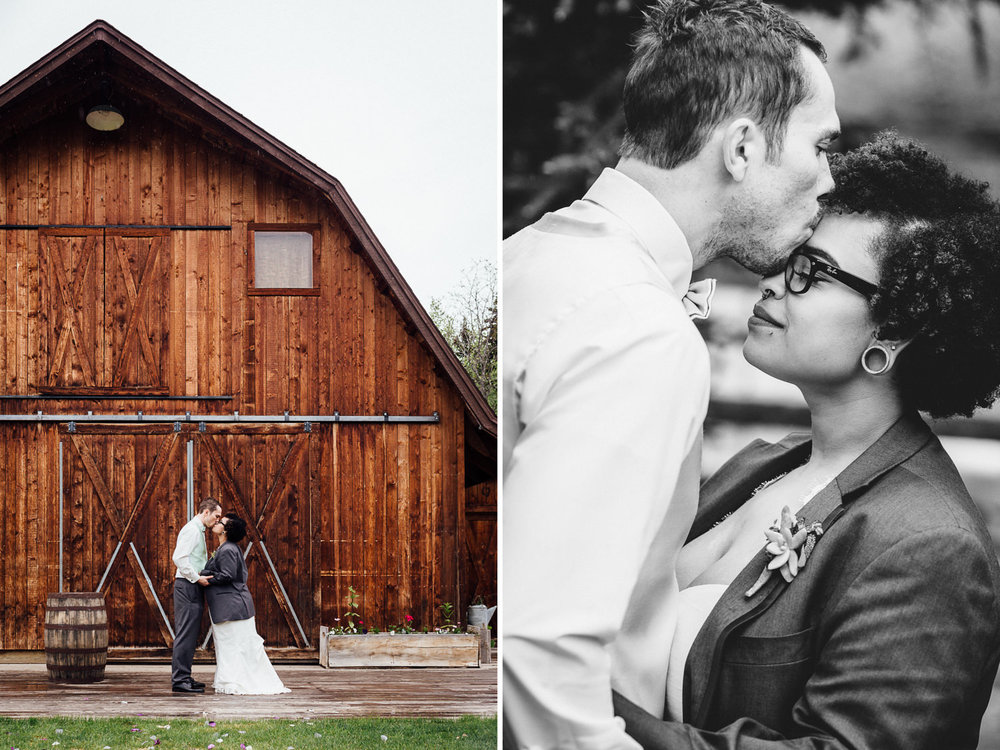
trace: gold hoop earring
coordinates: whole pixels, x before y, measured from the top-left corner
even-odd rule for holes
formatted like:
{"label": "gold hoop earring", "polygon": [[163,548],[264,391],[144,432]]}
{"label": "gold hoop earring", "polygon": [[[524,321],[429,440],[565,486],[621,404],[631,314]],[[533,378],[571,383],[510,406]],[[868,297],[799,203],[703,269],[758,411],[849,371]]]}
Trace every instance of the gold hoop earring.
{"label": "gold hoop earring", "polygon": [[[879,343],[873,343],[863,353],[861,359],[862,368],[869,374],[877,376],[882,375],[889,371],[893,363],[890,353],[890,349]],[[881,367],[877,368],[871,367],[868,360],[870,355],[877,352],[883,359]],[[891,344],[891,350],[895,352],[896,346]]]}

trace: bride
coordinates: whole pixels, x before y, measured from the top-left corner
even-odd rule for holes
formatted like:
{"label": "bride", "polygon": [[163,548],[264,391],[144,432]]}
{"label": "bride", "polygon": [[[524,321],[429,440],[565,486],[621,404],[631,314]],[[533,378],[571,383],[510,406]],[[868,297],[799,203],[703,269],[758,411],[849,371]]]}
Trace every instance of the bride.
{"label": "bride", "polygon": [[918,412],[940,417],[968,413],[997,399],[1000,373],[1000,212],[983,185],[949,174],[943,163],[914,144],[886,134],[830,163],[837,187],[811,240],[789,256],[784,270],[763,278],[743,354],[754,367],[799,387],[811,412],[811,432],[771,444],[756,440],[702,485],[698,514],[677,562],[681,610],[667,674],[666,722],[616,695],[615,710],[644,749],[671,749],[974,750],[1000,659],[1000,565],[987,526],[951,460]]}
{"label": "bride", "polygon": [[233,514],[227,514],[216,522],[212,529],[220,545],[201,573],[210,579],[206,593],[214,634],[217,666],[214,682],[215,692],[234,694],[272,694],[290,692],[283,684],[273,668],[264,649],[264,642],[255,629],[255,608],[247,584],[247,568],[238,544],[246,535],[246,522]]}

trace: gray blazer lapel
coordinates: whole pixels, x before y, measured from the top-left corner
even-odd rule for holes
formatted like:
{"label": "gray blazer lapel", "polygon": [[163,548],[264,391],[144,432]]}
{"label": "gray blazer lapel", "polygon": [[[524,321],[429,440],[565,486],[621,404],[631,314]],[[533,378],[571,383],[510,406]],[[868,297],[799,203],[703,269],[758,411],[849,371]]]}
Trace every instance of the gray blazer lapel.
{"label": "gray blazer lapel", "polygon": [[[761,549],[730,585],[709,616],[694,642],[687,658],[684,683],[684,719],[698,727],[705,725],[713,694],[726,638],[737,628],[765,613],[790,585],[808,585],[809,563],[789,585],[780,575],[774,575],[750,598],[744,594],[754,583],[769,560],[762,538]],[[825,533],[846,510],[846,506],[877,478],[911,456],[933,438],[933,434],[917,415],[902,417],[871,446],[807,503],[797,515],[809,523],[820,521]],[[707,492],[699,509],[691,539],[707,530],[713,523],[745,502],[757,484],[801,463],[811,448],[808,436],[792,435],[779,443],[771,445],[757,441],[722,468],[727,472],[717,483],[715,475],[703,487]]]}
{"label": "gray blazer lapel", "polygon": [[777,443],[768,443],[762,440],[756,440],[725,464],[701,485],[698,511],[687,540],[690,541],[704,533],[725,516],[739,508],[746,501],[757,486],[802,463],[811,451],[810,435],[801,433],[793,433]]}

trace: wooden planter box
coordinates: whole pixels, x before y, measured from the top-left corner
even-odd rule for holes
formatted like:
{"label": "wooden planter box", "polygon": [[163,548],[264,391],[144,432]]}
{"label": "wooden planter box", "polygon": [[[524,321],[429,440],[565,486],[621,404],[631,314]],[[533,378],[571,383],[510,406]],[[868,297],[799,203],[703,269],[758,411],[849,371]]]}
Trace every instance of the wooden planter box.
{"label": "wooden planter box", "polygon": [[320,627],[320,665],[327,668],[340,667],[479,667],[479,635],[472,633],[437,633],[340,635],[330,634],[328,627]]}

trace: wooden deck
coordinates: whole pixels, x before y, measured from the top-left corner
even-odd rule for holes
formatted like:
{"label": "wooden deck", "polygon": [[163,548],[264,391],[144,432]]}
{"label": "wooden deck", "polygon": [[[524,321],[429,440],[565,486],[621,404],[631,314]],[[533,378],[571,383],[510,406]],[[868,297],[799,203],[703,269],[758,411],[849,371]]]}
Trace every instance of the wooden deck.
{"label": "wooden deck", "polygon": [[171,693],[169,664],[113,664],[108,666],[104,682],[88,685],[72,685],[49,682],[44,664],[0,664],[0,715],[11,717],[62,716],[91,717],[136,716],[178,718],[236,719],[241,718],[335,718],[365,716],[425,717],[493,716],[497,714],[497,670],[496,663],[475,668],[447,668],[325,669],[314,665],[276,665],[277,672],[291,693],[274,696],[244,696],[216,695],[211,687],[214,666],[194,664],[194,677],[207,684],[204,696]]}

